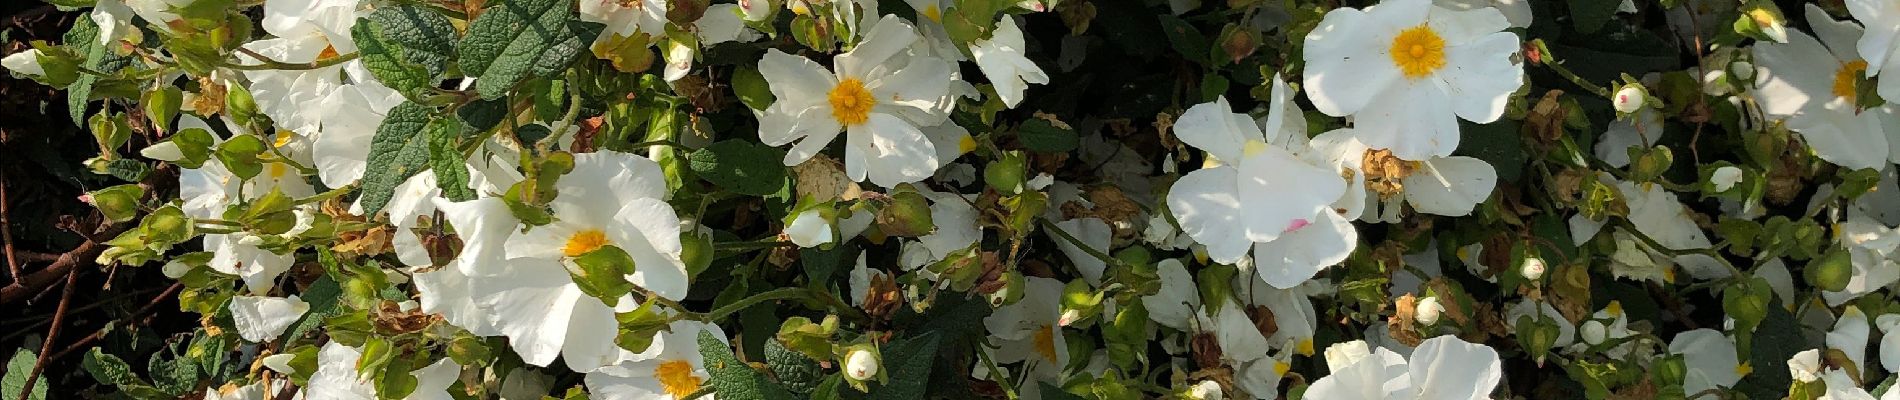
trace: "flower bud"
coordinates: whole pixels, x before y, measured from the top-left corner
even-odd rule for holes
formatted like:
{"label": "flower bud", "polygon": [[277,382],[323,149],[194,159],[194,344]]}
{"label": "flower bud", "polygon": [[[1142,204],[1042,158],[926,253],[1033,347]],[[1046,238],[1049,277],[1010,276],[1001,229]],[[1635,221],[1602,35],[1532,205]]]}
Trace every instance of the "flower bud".
{"label": "flower bud", "polygon": [[0,66],[1,66],[18,74],[30,76],[38,76],[45,75],[45,71],[41,64],[40,59],[41,51],[38,49],[29,49],[11,54],[0,59]]}
{"label": "flower bud", "polygon": [[1520,272],[1525,279],[1536,280],[1541,278],[1546,271],[1546,264],[1541,258],[1531,257],[1527,257],[1523,262],[1520,268]]}
{"label": "flower bud", "polygon": [[1020,151],[1003,153],[998,159],[989,162],[984,169],[984,179],[985,183],[1002,194],[1011,195],[1019,193],[1025,189],[1026,176],[1025,163],[1025,157]]}
{"label": "flower bud", "polygon": [[1808,283],[1819,289],[1827,291],[1840,291],[1845,290],[1851,278],[1853,271],[1851,256],[1847,250],[1836,246],[1820,258],[1813,259],[1804,270],[1804,277]]}
{"label": "flower bud", "polygon": [[297,356],[291,353],[275,354],[263,358],[262,363],[266,368],[281,374],[288,375],[292,375],[296,373],[295,368],[290,364]]}
{"label": "flower bud", "polygon": [[870,351],[859,349],[854,349],[847,354],[844,367],[844,372],[848,378],[858,381],[865,381],[875,378],[880,370],[880,361],[877,355]]}
{"label": "flower bud", "polygon": [[1426,297],[1417,303],[1414,316],[1415,321],[1422,325],[1433,325],[1439,320],[1444,308],[1436,297]]}
{"label": "flower bud", "polygon": [[1210,380],[1203,380],[1191,387],[1188,391],[1187,398],[1195,400],[1224,400],[1224,392],[1218,383]]}
{"label": "flower bud", "polygon": [[177,279],[183,276],[190,271],[193,267],[185,263],[178,260],[172,260],[164,264],[161,271],[164,276],[171,279]]}
{"label": "flower bud", "polygon": [[1732,188],[1742,180],[1742,170],[1734,166],[1723,166],[1713,171],[1710,176],[1710,183],[1716,192],[1725,192]]}
{"label": "flower bud", "polygon": [[1643,108],[1644,104],[1647,100],[1647,93],[1641,85],[1625,85],[1613,95],[1612,102],[1615,110],[1621,113],[1633,113]]}
{"label": "flower bud", "polygon": [[1607,327],[1600,321],[1594,320],[1590,320],[1581,325],[1579,329],[1579,334],[1586,343],[1592,345],[1600,344],[1606,339],[1607,331]]}
{"label": "flower bud", "polygon": [[1745,61],[1735,61],[1729,65],[1729,73],[1735,78],[1743,80],[1748,80],[1753,78],[1756,69],[1752,63]]}
{"label": "flower bud", "polygon": [[773,15],[781,2],[776,0],[740,0],[738,3],[740,7],[742,18],[747,21],[766,21]]}

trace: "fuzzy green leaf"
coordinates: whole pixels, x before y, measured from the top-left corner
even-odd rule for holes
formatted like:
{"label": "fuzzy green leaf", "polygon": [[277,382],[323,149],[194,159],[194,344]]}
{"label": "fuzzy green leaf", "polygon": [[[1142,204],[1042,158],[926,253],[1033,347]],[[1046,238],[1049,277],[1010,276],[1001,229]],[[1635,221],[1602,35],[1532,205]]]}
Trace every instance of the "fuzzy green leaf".
{"label": "fuzzy green leaf", "polygon": [[532,76],[551,76],[561,72],[598,33],[580,25],[569,2],[553,0],[511,0],[487,9],[469,24],[468,33],[458,47],[458,62],[464,74],[479,78],[474,87],[484,100],[499,98],[518,82]]}
{"label": "fuzzy green leaf", "polygon": [[707,331],[702,331],[697,339],[701,354],[704,358],[704,366],[711,378],[708,383],[719,398],[740,399],[789,400],[796,398],[783,387],[770,381],[762,374],[736,358],[728,344],[720,340]]}
{"label": "fuzzy green leaf", "polygon": [[777,193],[783,185],[786,169],[781,162],[784,157],[783,152],[773,147],[741,140],[725,140],[694,151],[690,157],[690,168],[699,176],[731,192],[755,196],[762,196]]}
{"label": "fuzzy green leaf", "polygon": [[424,130],[440,130],[457,129],[459,121],[434,119],[432,115],[434,110],[429,107],[411,102],[404,102],[391,109],[376,132],[371,147],[366,172],[362,180],[362,205],[365,215],[373,215],[382,209],[392,199],[396,187],[405,180],[429,166],[429,134]]}
{"label": "fuzzy green leaf", "polygon": [[418,99],[437,83],[455,52],[454,41],[455,31],[448,18],[418,6],[396,5],[379,9],[361,18],[351,30],[351,36],[359,48],[364,66],[381,81],[412,99]]}

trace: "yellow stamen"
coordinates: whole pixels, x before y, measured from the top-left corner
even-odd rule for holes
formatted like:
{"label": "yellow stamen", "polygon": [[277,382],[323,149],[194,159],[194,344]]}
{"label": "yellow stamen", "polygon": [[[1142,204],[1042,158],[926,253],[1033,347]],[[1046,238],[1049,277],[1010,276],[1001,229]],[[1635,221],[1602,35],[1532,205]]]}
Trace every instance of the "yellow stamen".
{"label": "yellow stamen", "polygon": [[275,136],[272,146],[275,148],[283,148],[290,144],[290,142],[294,139],[295,133],[287,130],[279,130]]}
{"label": "yellow stamen", "polygon": [[1296,352],[1302,355],[1310,356],[1315,354],[1314,341],[1310,338],[1301,338],[1297,344],[1296,348]]}
{"label": "yellow stamen", "polygon": [[286,164],[278,162],[267,163],[268,167],[268,173],[271,178],[282,178],[287,174],[288,168]]}
{"label": "yellow stamen", "polygon": [[1445,42],[1429,25],[1422,24],[1400,32],[1394,39],[1389,50],[1393,63],[1400,68],[1405,77],[1412,79],[1424,78],[1447,64],[1444,53]]}
{"label": "yellow stamen", "polygon": [[1745,376],[1751,374],[1753,369],[1751,365],[1747,362],[1744,362],[1736,366],[1735,371],[1739,376]]}
{"label": "yellow stamen", "polygon": [[563,249],[563,253],[569,257],[576,257],[591,252],[607,245],[608,241],[603,231],[596,229],[590,229],[578,232],[570,236]]}
{"label": "yellow stamen", "polygon": [[693,368],[688,362],[680,360],[665,361],[655,368],[653,376],[660,382],[665,392],[677,399],[686,397],[698,391],[703,383],[703,379],[693,374]]}
{"label": "yellow stamen", "polygon": [[1836,97],[1844,99],[1851,103],[1857,100],[1857,89],[1856,84],[1858,79],[1867,68],[1869,64],[1865,61],[1857,60],[1840,65],[1833,79],[1832,92]]}
{"label": "yellow stamen", "polygon": [[959,155],[973,151],[977,147],[977,143],[972,136],[965,135],[960,138],[958,145]]}
{"label": "yellow stamen", "polygon": [[923,12],[924,16],[933,21],[941,22],[941,11],[938,6],[933,5],[926,8]]}
{"label": "yellow stamen", "polygon": [[1605,308],[1605,312],[1609,315],[1613,317],[1617,317],[1622,315],[1624,311],[1619,301],[1612,300]]}
{"label": "yellow stamen", "polygon": [[833,109],[832,114],[839,124],[847,126],[862,124],[868,120],[868,115],[876,104],[876,100],[868,89],[864,87],[863,83],[856,79],[847,78],[839,82],[828,94],[828,100]]}
{"label": "yellow stamen", "polygon": [[1257,140],[1250,140],[1243,145],[1243,156],[1251,156],[1256,155],[1264,151],[1267,147],[1265,142]]}
{"label": "yellow stamen", "polygon": [[1034,333],[1033,338],[1034,350],[1046,360],[1052,363],[1059,363],[1054,337],[1056,333],[1053,324],[1042,328]]}
{"label": "yellow stamen", "polygon": [[1284,376],[1290,369],[1290,364],[1285,362],[1275,361],[1273,366],[1276,373],[1278,375]]}

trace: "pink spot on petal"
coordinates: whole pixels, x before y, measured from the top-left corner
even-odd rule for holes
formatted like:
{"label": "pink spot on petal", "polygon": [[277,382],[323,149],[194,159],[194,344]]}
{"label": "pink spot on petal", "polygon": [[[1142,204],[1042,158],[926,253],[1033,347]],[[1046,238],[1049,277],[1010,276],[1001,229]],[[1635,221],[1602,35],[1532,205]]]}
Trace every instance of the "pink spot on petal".
{"label": "pink spot on petal", "polygon": [[1290,233],[1301,229],[1311,224],[1311,222],[1305,219],[1297,219],[1293,220],[1283,232],[1286,233]]}

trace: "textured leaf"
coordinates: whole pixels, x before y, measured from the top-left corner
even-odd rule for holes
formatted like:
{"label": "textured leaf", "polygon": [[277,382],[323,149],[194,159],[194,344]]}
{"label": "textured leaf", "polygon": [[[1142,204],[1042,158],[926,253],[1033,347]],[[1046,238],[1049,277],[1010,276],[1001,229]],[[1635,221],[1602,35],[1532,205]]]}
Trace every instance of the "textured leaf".
{"label": "textured leaf", "polygon": [[82,368],[96,380],[102,383],[118,386],[142,383],[141,379],[132,371],[130,365],[118,357],[110,354],[104,353],[102,349],[96,347],[89,350],[82,361]]}
{"label": "textured leaf", "polygon": [[428,130],[429,163],[436,176],[438,186],[449,200],[458,202],[471,200],[475,198],[476,193],[468,187],[470,178],[463,153],[459,149],[459,139],[463,125],[460,121],[444,120],[445,128]]}
{"label": "textured leaf", "polygon": [[474,132],[486,131],[495,127],[505,118],[508,111],[508,105],[506,101],[498,100],[476,100],[460,107],[456,112],[457,116]]}
{"label": "textured leaf", "polygon": [[[24,348],[19,348],[8,361],[4,376],[0,376],[0,394],[10,398],[17,396],[24,391],[28,374],[34,368],[37,358],[36,353]],[[31,392],[26,396],[26,400],[45,400],[47,390],[43,380],[34,386]]]}
{"label": "textured leaf", "polygon": [[[115,72],[129,64],[131,60],[128,56],[121,56],[111,51],[109,47],[99,43],[100,28],[89,18],[77,18],[72,29],[63,36],[64,43],[84,58],[79,65],[89,70],[109,73]],[[93,87],[102,78],[91,74],[80,74],[67,89],[67,103],[72,121],[77,125],[84,125],[85,116]]]}
{"label": "textured leaf", "polygon": [[776,340],[767,340],[764,346],[764,356],[767,366],[772,370],[778,381],[791,391],[800,395],[810,395],[825,379],[826,374],[817,362],[799,353],[788,349]]}
{"label": "textured leaf", "polygon": [[1159,18],[1162,29],[1168,40],[1180,55],[1189,60],[1198,63],[1205,63],[1205,58],[1210,52],[1207,38],[1193,26],[1181,19],[1172,15],[1162,14]]}
{"label": "textured leaf", "polygon": [[883,351],[888,382],[872,391],[870,399],[911,400],[924,398],[933,363],[936,358],[940,335],[936,332],[927,332],[922,335],[893,343]]}
{"label": "textured leaf", "polygon": [[300,296],[303,301],[307,302],[310,308],[301,320],[295,323],[284,337],[292,340],[303,337],[305,333],[312,329],[320,328],[326,318],[342,313],[338,306],[342,293],[341,288],[337,282],[329,276],[325,275],[313,282]]}
{"label": "textured leaf", "polygon": [[701,353],[704,358],[704,365],[711,377],[709,385],[713,387],[717,397],[729,399],[747,399],[790,400],[796,398],[784,388],[770,381],[762,374],[736,358],[728,344],[713,336],[710,332],[702,331],[698,338]]}
{"label": "textured leaf", "polygon": [[1802,327],[1792,314],[1781,307],[1768,307],[1766,317],[1751,335],[1742,336],[1747,339],[1738,341],[1738,347],[1745,347],[1748,356],[1745,362],[1757,367],[1734,386],[1736,390],[1746,394],[1750,399],[1770,399],[1781,398],[1793,379],[1787,368],[1782,368],[1795,353],[1806,350],[1805,341],[1801,334]]}
{"label": "textured leaf", "polygon": [[800,249],[799,260],[809,281],[821,284],[828,282],[835,276],[837,272],[851,267],[856,259],[858,252],[856,247],[848,246],[835,246],[828,250],[820,249],[815,247]]}
{"label": "textured leaf", "polygon": [[512,0],[488,9],[470,23],[467,35],[457,49],[463,74],[479,77],[474,87],[484,100],[499,98],[519,81],[532,76],[550,76],[561,72],[598,31],[583,38],[581,34],[591,31],[576,20],[569,2],[554,0]]}
{"label": "textured leaf", "polygon": [[396,5],[378,9],[358,21],[351,30],[351,35],[358,47],[364,66],[381,81],[412,99],[417,99],[437,84],[455,50],[454,43],[455,31],[448,18],[418,6]]}
{"label": "textured leaf", "polygon": [[731,192],[748,195],[761,196],[777,193],[783,186],[786,168],[781,164],[784,153],[776,148],[742,140],[733,139],[719,142],[694,151],[690,158],[690,168],[701,177]]}
{"label": "textured leaf", "polygon": [[1075,131],[1056,126],[1047,120],[1038,118],[1025,121],[1018,129],[1018,134],[1023,146],[1029,150],[1048,153],[1059,153],[1066,152],[1076,149],[1079,145],[1079,137]]}
{"label": "textured leaf", "polygon": [[377,130],[372,143],[365,176],[362,180],[361,204],[366,215],[372,215],[378,212],[390,201],[396,186],[415,174],[427,168],[429,164],[428,137],[424,129],[453,129],[457,123],[451,121],[432,119],[433,108],[410,102],[404,102],[391,109]]}

